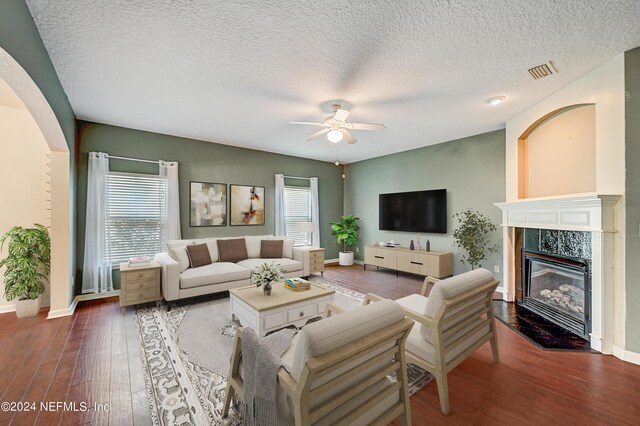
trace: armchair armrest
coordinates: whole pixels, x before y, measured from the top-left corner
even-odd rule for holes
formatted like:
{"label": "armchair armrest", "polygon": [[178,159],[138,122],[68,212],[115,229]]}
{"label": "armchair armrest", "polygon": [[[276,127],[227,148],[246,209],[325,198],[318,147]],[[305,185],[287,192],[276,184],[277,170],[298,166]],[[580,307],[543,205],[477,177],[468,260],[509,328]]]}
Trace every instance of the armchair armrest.
{"label": "armchair armrest", "polygon": [[164,252],[165,253],[157,253],[154,259],[160,263],[162,271],[161,278],[162,292],[165,300],[170,301],[177,300],[180,298],[179,293],[180,269],[178,262],[173,259],[168,253]]}
{"label": "armchair armrest", "polygon": [[333,314],[337,314],[341,313],[345,311],[346,310],[338,306],[333,303],[327,303],[326,307],[325,308],[325,318],[327,318],[333,315]]}
{"label": "armchair armrest", "polygon": [[363,306],[366,305],[367,305],[373,302],[377,302],[383,300],[385,300],[386,299],[374,293],[367,293],[363,302]]}
{"label": "armchair armrest", "polygon": [[421,324],[431,328],[435,328],[435,324],[433,318],[424,315],[405,307],[401,307],[407,317]]}
{"label": "armchair armrest", "polygon": [[[427,297],[428,296],[427,291],[428,289],[430,293],[430,291],[432,287],[437,282],[441,280],[435,277],[427,276],[424,281],[423,284],[420,294],[423,296]],[[431,288],[429,288],[429,285],[431,285]]]}

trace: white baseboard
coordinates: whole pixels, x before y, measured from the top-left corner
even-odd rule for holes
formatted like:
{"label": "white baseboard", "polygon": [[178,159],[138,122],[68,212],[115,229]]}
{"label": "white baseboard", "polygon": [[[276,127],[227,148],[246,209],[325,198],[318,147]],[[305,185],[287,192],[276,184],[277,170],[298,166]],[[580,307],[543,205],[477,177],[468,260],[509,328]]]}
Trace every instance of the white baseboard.
{"label": "white baseboard", "polygon": [[0,314],[6,313],[15,312],[15,304],[11,304],[9,305],[4,305],[0,306]]}
{"label": "white baseboard", "polygon": [[622,360],[628,362],[638,365],[640,365],[640,353],[632,352],[621,348],[613,344],[612,349],[613,355]]}
{"label": "white baseboard", "polygon": [[364,261],[360,260],[354,260],[354,263],[360,265],[364,265]]}
{"label": "white baseboard", "polygon": [[337,258],[333,258],[335,259],[326,259],[324,260],[324,264],[328,264],[337,263],[339,262],[339,259]]}
{"label": "white baseboard", "polygon": [[64,317],[68,316],[72,316],[75,311],[77,304],[77,299],[76,301],[77,295],[72,302],[69,307],[62,309],[54,310],[50,310],[47,319],[52,319]]}
{"label": "white baseboard", "polygon": [[47,319],[51,319],[69,316],[73,315],[77,306],[80,301],[84,301],[119,296],[121,290],[114,290],[102,293],[97,293],[83,294],[75,296],[72,302],[69,307],[62,309],[49,311]]}

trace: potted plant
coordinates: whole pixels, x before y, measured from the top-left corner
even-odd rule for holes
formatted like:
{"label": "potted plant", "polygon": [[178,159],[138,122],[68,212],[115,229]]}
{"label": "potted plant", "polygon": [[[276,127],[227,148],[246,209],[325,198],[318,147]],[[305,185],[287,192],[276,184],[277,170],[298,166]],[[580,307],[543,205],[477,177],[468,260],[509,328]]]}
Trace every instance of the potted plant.
{"label": "potted plant", "polygon": [[39,297],[45,290],[45,281],[49,278],[50,268],[50,251],[51,243],[47,229],[43,225],[35,224],[35,228],[23,228],[19,226],[15,226],[8,230],[0,239],[0,250],[2,250],[5,241],[9,238],[7,258],[0,260],[0,267],[6,267],[4,274],[4,290],[6,299],[10,301],[17,298],[16,307],[16,314],[18,318],[38,315],[40,305]]}
{"label": "potted plant", "polygon": [[330,223],[332,231],[332,235],[337,235],[337,243],[342,244],[343,249],[339,254],[339,264],[342,266],[351,266],[354,262],[354,256],[353,252],[347,250],[347,247],[357,246],[358,242],[359,218],[350,214],[343,217],[338,221]]}
{"label": "potted plant", "polygon": [[258,266],[253,270],[251,280],[258,287],[263,286],[264,295],[269,296],[271,293],[272,287],[272,283],[282,280],[283,276],[283,270],[273,261],[270,263],[264,263]]}
{"label": "potted plant", "polygon": [[480,262],[488,257],[486,256],[497,251],[497,247],[495,244],[491,245],[488,237],[490,233],[495,232],[498,228],[488,217],[472,209],[468,209],[454,214],[453,218],[457,220],[458,225],[453,232],[454,245],[460,248],[462,252],[462,257],[461,262],[469,264],[473,270],[476,266],[480,266]]}

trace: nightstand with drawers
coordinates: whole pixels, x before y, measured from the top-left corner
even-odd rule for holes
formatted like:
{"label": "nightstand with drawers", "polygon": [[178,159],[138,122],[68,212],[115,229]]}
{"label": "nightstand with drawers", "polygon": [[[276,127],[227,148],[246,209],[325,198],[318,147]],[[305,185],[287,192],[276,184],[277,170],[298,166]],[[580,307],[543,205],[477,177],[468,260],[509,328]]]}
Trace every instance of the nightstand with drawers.
{"label": "nightstand with drawers", "polygon": [[161,267],[157,261],[152,261],[144,266],[132,267],[126,262],[120,264],[121,283],[120,296],[120,305],[124,315],[126,306],[142,303],[155,301],[157,305],[161,297],[160,285]]}
{"label": "nightstand with drawers", "polygon": [[323,275],[325,267],[324,266],[324,257],[325,249],[318,247],[307,246],[305,247],[300,247],[306,250],[306,261],[309,266],[309,274],[314,273],[319,273]]}

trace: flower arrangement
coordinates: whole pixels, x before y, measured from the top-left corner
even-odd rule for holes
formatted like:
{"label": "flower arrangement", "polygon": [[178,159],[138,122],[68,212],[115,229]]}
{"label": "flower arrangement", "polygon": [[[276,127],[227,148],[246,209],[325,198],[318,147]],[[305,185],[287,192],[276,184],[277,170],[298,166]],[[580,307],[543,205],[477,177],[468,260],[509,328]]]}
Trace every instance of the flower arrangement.
{"label": "flower arrangement", "polygon": [[258,266],[253,270],[251,279],[254,284],[259,287],[264,285],[265,294],[270,294],[271,288],[271,283],[275,281],[280,281],[283,277],[283,270],[279,266],[275,264],[275,260],[270,263],[264,263]]}

